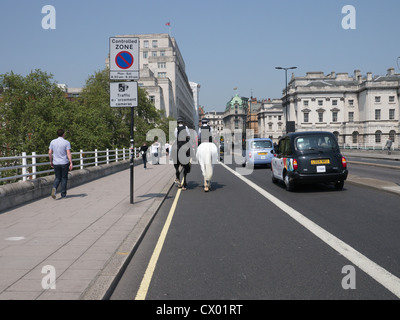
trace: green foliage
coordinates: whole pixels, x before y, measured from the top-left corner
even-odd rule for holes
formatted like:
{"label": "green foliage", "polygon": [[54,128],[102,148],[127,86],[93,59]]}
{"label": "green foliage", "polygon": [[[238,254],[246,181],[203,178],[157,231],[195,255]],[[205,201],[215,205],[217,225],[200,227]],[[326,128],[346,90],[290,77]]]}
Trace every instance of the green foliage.
{"label": "green foliage", "polygon": [[0,144],[2,155],[10,155],[19,154],[23,151],[29,153],[35,151],[38,153],[47,153],[50,140],[54,137],[54,132],[65,123],[61,116],[68,112],[69,102],[64,98],[62,90],[58,87],[56,83],[51,82],[52,76],[39,70],[37,70],[24,77],[11,72],[0,76],[0,85],[3,89],[3,99],[0,103],[0,115],[1,119],[0,136]]}
{"label": "green foliage", "polygon": [[[110,108],[108,69],[97,72],[89,77],[79,99],[75,101],[69,101],[53,79],[52,75],[40,70],[33,71],[25,77],[17,75],[12,72],[0,75],[0,88],[3,88],[3,99],[0,103],[0,146],[1,156],[16,155],[23,151],[30,153],[34,151],[46,155],[50,141],[56,137],[56,131],[62,127],[66,133],[65,138],[70,141],[73,151],[84,150],[88,151],[96,149],[101,150],[128,147],[130,143],[130,125],[131,121],[130,108]],[[150,101],[144,89],[138,87],[138,96],[139,106],[134,108],[134,130],[135,146],[140,146],[146,139],[146,135],[149,130],[158,127],[165,131],[168,137],[168,122],[173,118],[166,118]]]}

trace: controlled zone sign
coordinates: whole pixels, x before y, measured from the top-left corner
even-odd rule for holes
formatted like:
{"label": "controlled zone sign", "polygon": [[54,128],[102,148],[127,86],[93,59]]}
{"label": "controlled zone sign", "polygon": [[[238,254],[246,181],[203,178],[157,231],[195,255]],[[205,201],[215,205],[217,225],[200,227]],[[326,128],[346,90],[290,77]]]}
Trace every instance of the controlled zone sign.
{"label": "controlled zone sign", "polygon": [[109,47],[110,57],[110,80],[139,80],[139,38],[129,37],[110,37]]}
{"label": "controlled zone sign", "polygon": [[137,82],[110,82],[110,107],[138,107],[138,86]]}

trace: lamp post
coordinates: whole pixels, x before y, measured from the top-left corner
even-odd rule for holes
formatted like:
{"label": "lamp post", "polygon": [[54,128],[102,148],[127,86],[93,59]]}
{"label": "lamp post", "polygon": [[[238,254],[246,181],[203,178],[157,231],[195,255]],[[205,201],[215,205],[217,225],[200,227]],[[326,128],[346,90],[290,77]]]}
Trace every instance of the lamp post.
{"label": "lamp post", "polygon": [[285,102],[285,113],[286,129],[287,131],[287,124],[288,120],[287,113],[287,106],[288,92],[287,75],[287,70],[295,69],[298,67],[275,67],[275,69],[284,70],[285,70],[285,85],[286,89]]}

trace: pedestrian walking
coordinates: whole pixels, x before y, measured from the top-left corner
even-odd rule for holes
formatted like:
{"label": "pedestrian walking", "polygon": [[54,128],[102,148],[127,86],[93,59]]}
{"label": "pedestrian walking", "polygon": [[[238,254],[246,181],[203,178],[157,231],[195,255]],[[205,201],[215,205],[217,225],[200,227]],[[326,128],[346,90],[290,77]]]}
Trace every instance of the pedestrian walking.
{"label": "pedestrian walking", "polygon": [[152,157],[152,165],[159,164],[160,155],[161,149],[161,145],[158,141],[158,139],[155,139],[155,140],[151,147]]}
{"label": "pedestrian walking", "polygon": [[147,161],[147,155],[148,147],[145,141],[142,146],[141,146],[139,151],[142,157],[143,162],[144,166],[144,169],[148,168],[146,167]]}
{"label": "pedestrian walking", "polygon": [[387,147],[388,153],[389,156],[391,153],[392,140],[389,138],[386,143],[385,147]]}
{"label": "pedestrian walking", "polygon": [[50,142],[49,150],[48,155],[49,153],[50,164],[52,168],[54,168],[55,175],[55,179],[53,185],[51,193],[51,197],[56,200],[56,194],[58,186],[61,184],[61,198],[65,198],[67,193],[68,172],[71,170],[72,171],[73,164],[72,163],[71,146],[70,142],[65,139],[64,138],[65,133],[63,129],[59,129],[57,132],[58,138],[54,139]]}

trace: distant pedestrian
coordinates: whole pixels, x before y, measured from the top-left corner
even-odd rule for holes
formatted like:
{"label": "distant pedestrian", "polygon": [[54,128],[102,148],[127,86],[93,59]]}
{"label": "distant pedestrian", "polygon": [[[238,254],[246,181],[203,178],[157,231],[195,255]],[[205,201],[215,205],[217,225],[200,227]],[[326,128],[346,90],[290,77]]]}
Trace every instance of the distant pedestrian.
{"label": "distant pedestrian", "polygon": [[159,164],[160,155],[161,149],[161,145],[158,141],[158,139],[155,139],[155,140],[151,147],[152,157],[152,165]]}
{"label": "distant pedestrian", "polygon": [[53,185],[51,193],[51,197],[56,200],[56,191],[61,182],[61,198],[65,198],[67,193],[68,171],[72,170],[73,165],[72,163],[71,146],[70,142],[64,139],[64,134],[65,134],[63,129],[59,129],[57,132],[58,138],[51,141],[49,148],[49,158],[51,167],[54,168],[55,175],[55,179]]}
{"label": "distant pedestrian", "polygon": [[165,147],[167,157],[169,154],[170,149],[171,147],[169,143],[170,142],[166,142]]}
{"label": "distant pedestrian", "polygon": [[139,151],[142,157],[144,166],[144,169],[146,169],[147,157],[148,146],[147,145],[145,141],[144,144],[141,146]]}
{"label": "distant pedestrian", "polygon": [[392,140],[389,138],[386,143],[385,147],[387,147],[388,151],[388,155],[392,154],[391,153]]}

